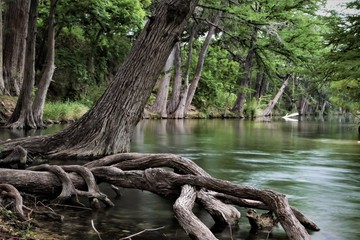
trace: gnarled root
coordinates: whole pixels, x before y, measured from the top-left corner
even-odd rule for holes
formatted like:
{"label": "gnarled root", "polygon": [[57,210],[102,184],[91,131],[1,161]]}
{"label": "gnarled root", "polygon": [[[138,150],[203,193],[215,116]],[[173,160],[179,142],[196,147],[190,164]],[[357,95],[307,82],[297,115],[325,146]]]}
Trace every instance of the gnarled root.
{"label": "gnarled root", "polygon": [[[73,196],[75,196],[77,204],[84,206],[78,201],[78,196],[84,196],[88,197],[92,208],[99,209],[100,205],[99,200],[101,200],[105,205],[109,207],[113,207],[114,205],[110,199],[105,194],[101,193],[98,187],[95,179],[93,175],[89,169],[85,167],[77,165],[60,166],[44,164],[43,165],[35,166],[28,169],[38,171],[45,170],[53,173],[58,177],[62,184],[62,190],[59,196],[54,200],[57,202],[62,202],[69,199]],[[73,183],[68,174],[68,172],[74,172],[83,178],[87,186],[87,191],[79,190],[75,188]]]}
{"label": "gnarled root", "polygon": [[14,200],[14,207],[16,215],[22,220],[26,220],[23,209],[23,200],[19,192],[15,187],[10,184],[0,184],[0,196],[2,197],[6,197],[13,198]]}
{"label": "gnarled root", "polygon": [[213,240],[217,239],[209,229],[196,217],[192,211],[195,202],[196,196],[196,192],[195,188],[189,185],[183,185],[182,188],[181,193],[179,197],[173,206],[176,218],[181,226],[192,239],[205,240]]}

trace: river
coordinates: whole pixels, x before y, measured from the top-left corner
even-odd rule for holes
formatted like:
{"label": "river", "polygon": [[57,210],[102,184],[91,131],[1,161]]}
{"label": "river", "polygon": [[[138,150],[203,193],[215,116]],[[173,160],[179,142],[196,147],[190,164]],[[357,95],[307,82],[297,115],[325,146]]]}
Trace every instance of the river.
{"label": "river", "polygon": [[[191,159],[215,177],[232,181],[236,183],[261,188],[266,188],[281,192],[288,196],[290,204],[296,207],[319,225],[321,232],[310,232],[313,240],[337,240],[360,239],[360,140],[354,125],[343,120],[332,119],[324,121],[307,120],[296,122],[287,122],[283,120],[267,122],[232,120],[145,120],[140,122],[134,134],[131,148],[131,152],[164,153],[174,153]],[[99,239],[91,225],[91,219],[103,239],[118,239],[146,229],[166,227],[157,231],[145,233],[134,239],[187,239],[186,234],[182,231],[173,215],[171,202],[150,193],[136,190],[123,190],[123,197],[114,200],[116,207],[110,209],[97,211],[62,209],[66,222],[49,224],[49,229],[63,236],[63,239]],[[245,215],[246,209],[239,208],[243,216],[237,229],[216,231],[216,236],[221,239],[287,239],[281,227],[277,227],[269,237],[266,233],[254,235],[249,233],[250,228]],[[195,208],[194,212],[210,227],[214,224],[210,216],[200,209]],[[22,136],[21,132],[1,130],[0,139],[4,139]],[[55,126],[43,131],[35,131],[27,134],[45,134],[60,130],[61,126]],[[102,186],[103,190],[114,196],[107,186]]]}

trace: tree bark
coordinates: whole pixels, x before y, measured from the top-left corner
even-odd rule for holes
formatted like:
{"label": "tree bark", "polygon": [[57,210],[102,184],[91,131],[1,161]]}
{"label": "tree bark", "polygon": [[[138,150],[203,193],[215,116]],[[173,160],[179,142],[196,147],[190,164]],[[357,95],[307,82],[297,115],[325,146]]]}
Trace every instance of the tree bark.
{"label": "tree bark", "polygon": [[35,80],[35,52],[36,38],[37,20],[38,4],[38,0],[31,0],[29,15],[27,36],[26,39],[26,52],[25,63],[24,80],[21,89],[20,95],[13,113],[7,123],[7,127],[11,128],[15,128],[26,129],[36,128],[36,125],[34,121],[32,110],[32,92]]}
{"label": "tree bark", "polygon": [[217,11],[216,15],[212,24],[210,24],[209,29],[207,35],[200,52],[199,55],[197,67],[195,71],[194,76],[192,80],[189,88],[186,95],[186,100],[184,112],[186,116],[186,114],[191,104],[196,90],[200,79],[207,51],[212,39],[215,32],[216,27],[218,26],[222,15],[222,11]]}
{"label": "tree bark", "polygon": [[244,107],[246,95],[246,90],[248,87],[251,81],[251,77],[253,62],[255,55],[255,46],[257,39],[257,32],[254,28],[254,31],[251,36],[250,45],[250,47],[244,63],[244,73],[238,81],[238,84],[240,88],[240,92],[238,93],[237,98],[234,104],[232,111],[236,112],[242,118],[244,118]]}
{"label": "tree bark", "polygon": [[258,101],[261,97],[265,91],[264,92],[266,85],[265,87],[266,81],[266,75],[264,71],[263,67],[260,67],[260,68],[257,73],[256,77],[256,81],[255,90],[253,97]]}
{"label": "tree bark", "polygon": [[20,94],[20,90],[22,83],[22,79],[24,71],[24,64],[26,39],[28,27],[28,15],[30,4],[30,0],[8,0],[7,3],[8,8],[7,8],[4,25],[4,29],[6,29],[4,36],[4,49],[3,55],[7,57],[4,60],[4,74],[5,92],[13,96],[17,96]]}
{"label": "tree bark", "polygon": [[158,90],[154,104],[151,106],[150,110],[151,112],[159,114],[161,118],[167,118],[167,113],[166,109],[168,96],[169,87],[171,75],[171,70],[174,64],[175,51],[175,47],[174,47],[169,56],[167,60],[163,69],[163,74],[164,74],[161,80],[159,89]]}
{"label": "tree bark", "polygon": [[55,31],[54,27],[55,23],[55,15],[57,0],[51,0],[48,24],[48,32],[47,51],[45,63],[45,67],[43,71],[42,76],[38,84],[38,88],[34,99],[33,108],[33,113],[34,119],[36,126],[40,128],[44,127],[43,118],[43,114],[46,97],[48,89],[52,80],[53,75],[55,70]]}
{"label": "tree bark", "polygon": [[168,118],[172,118],[172,115],[178,106],[180,101],[181,94],[182,78],[182,64],[181,45],[179,41],[175,46],[174,67],[174,78],[172,88],[172,92],[171,97],[168,104],[167,109]]}
{"label": "tree bark", "polygon": [[81,158],[90,159],[119,152],[125,152],[129,151],[130,140],[135,127],[140,119],[147,101],[156,82],[158,76],[166,60],[179,37],[187,20],[197,4],[196,0],[173,0],[159,2],[155,10],[131,50],[127,58],[105,92],[89,111],[78,121],[66,129],[52,136],[9,141],[4,144],[6,151],[19,144],[34,154],[43,154],[49,158]]}
{"label": "tree bark", "polygon": [[[285,196],[281,194],[268,190],[264,190],[243,186],[226,181],[217,179],[211,177],[195,175],[180,175],[171,171],[155,168],[148,168],[152,166],[142,164],[136,165],[146,171],[132,170],[124,171],[119,169],[117,165],[111,165],[111,161],[114,161],[116,157],[112,155],[112,159],[108,157],[105,162],[111,166],[93,167],[90,168],[91,172],[99,182],[106,182],[113,185],[128,188],[136,188],[152,192],[164,197],[179,196],[181,187],[188,185],[202,188],[231,196],[237,199],[248,199],[254,201],[258,201],[266,205],[275,215],[277,219],[283,227],[287,234],[289,239],[297,240],[300,239],[310,239],[310,237],[295,215]],[[36,172],[25,170],[21,171],[17,170],[0,169],[0,182],[5,182],[14,186],[21,191],[36,193],[60,193],[62,183],[53,175],[47,172]],[[69,178],[77,189],[86,189],[85,180],[77,176],[70,174]],[[157,163],[152,160],[148,163]],[[201,240],[200,235],[195,235]],[[130,161],[130,165],[136,162]]]}
{"label": "tree bark", "polygon": [[3,75],[3,2],[4,1],[0,0],[0,94],[2,95],[6,94],[5,89],[5,85]]}
{"label": "tree bark", "polygon": [[177,119],[181,119],[185,118],[185,106],[189,88],[189,80],[191,68],[191,62],[193,54],[193,44],[196,32],[196,26],[195,24],[192,28],[189,40],[188,47],[188,55],[185,68],[186,70],[184,84],[180,93],[180,99],[176,109],[171,116],[171,118]]}
{"label": "tree bark", "polygon": [[262,116],[270,116],[273,109],[278,102],[284,91],[291,77],[291,76],[289,73],[285,78],[285,79],[281,87],[273,99],[271,100],[270,101],[268,105],[263,111],[261,115]]}
{"label": "tree bark", "polygon": [[173,207],[174,209],[175,215],[179,222],[179,223],[185,231],[190,237],[191,239],[208,240],[215,240],[217,239],[213,234],[195,215],[192,211],[192,209],[194,206],[196,197],[196,193],[195,188],[189,185],[183,185],[182,188],[181,193],[179,197],[176,201]]}

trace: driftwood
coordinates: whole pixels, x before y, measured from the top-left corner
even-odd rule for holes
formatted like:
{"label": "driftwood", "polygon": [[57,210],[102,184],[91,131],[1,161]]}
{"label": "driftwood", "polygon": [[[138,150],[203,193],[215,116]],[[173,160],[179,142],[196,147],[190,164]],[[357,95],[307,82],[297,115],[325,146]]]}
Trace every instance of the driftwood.
{"label": "driftwood", "polygon": [[[235,184],[228,181],[213,178],[189,159],[169,154],[133,154],[127,153],[109,156],[89,163],[80,168],[85,168],[90,171],[82,171],[74,170],[72,166],[60,166],[64,171],[66,175],[65,181],[70,181],[75,190],[71,187],[70,193],[80,194],[91,189],[86,179],[96,179],[96,183],[106,182],[118,187],[133,188],[149,191],[165,197],[171,197],[175,200],[174,209],[176,216],[184,230],[194,239],[215,239],[211,231],[196,219],[191,210],[195,200],[199,203],[213,216],[214,220],[222,223],[235,224],[240,216],[234,207],[226,203],[251,206],[270,210],[281,225],[290,239],[311,239],[304,227],[308,227],[312,230],[319,230],[315,223],[290,206],[285,195],[268,190],[264,190]],[[63,195],[64,185],[55,174],[47,171],[16,170],[0,169],[0,182],[5,182],[14,186],[19,190],[36,194],[50,194],[55,198],[59,195],[70,197],[72,194]],[[103,195],[93,188],[91,196],[99,199]],[[36,168],[46,170],[49,166],[36,166]],[[222,207],[218,208],[217,203],[221,203]],[[169,167],[175,170],[169,172]],[[218,215],[224,214],[221,219]],[[77,173],[66,173],[69,171]],[[94,183],[89,184],[94,187]]]}

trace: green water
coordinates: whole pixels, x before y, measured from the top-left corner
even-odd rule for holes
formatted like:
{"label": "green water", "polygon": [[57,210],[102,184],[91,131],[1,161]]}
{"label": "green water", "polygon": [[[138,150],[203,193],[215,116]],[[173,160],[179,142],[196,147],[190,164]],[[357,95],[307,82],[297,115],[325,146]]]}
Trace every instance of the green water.
{"label": "green water", "polygon": [[[215,177],[232,181],[240,184],[272,189],[287,194],[290,203],[316,222],[322,231],[311,233],[312,239],[320,240],[337,240],[360,239],[360,145],[356,129],[352,124],[335,121],[314,121],[286,122],[282,120],[271,122],[260,122],[236,120],[147,120],[139,123],[134,134],[131,152],[174,153],[190,158]],[[136,190],[124,190],[121,199],[114,199],[116,207],[103,211],[77,211],[66,209],[62,212],[66,218],[65,223],[49,225],[51,229],[64,236],[64,239],[99,239],[91,227],[91,220],[93,220],[103,239],[116,239],[133,234],[147,228],[166,227],[162,230],[150,233],[146,233],[135,239],[187,239],[173,215],[171,201],[160,198],[153,194]],[[243,217],[238,228],[231,235],[229,228],[215,233],[219,239],[277,239],[287,239],[281,227],[276,228],[269,237],[265,234],[251,235],[249,225],[245,217]],[[205,211],[195,208],[195,212],[210,228],[214,222]],[[101,187],[112,196],[107,186]],[[246,209],[238,208],[244,216]],[[3,134],[2,139],[11,138]]]}

